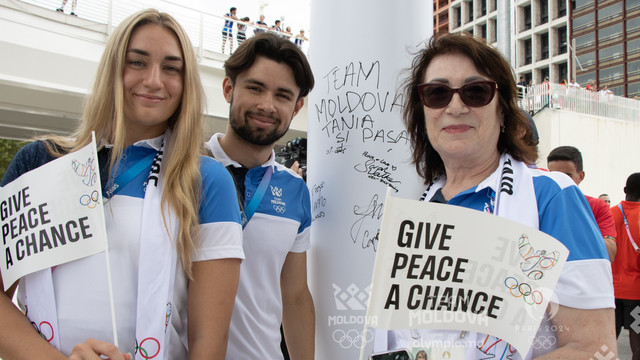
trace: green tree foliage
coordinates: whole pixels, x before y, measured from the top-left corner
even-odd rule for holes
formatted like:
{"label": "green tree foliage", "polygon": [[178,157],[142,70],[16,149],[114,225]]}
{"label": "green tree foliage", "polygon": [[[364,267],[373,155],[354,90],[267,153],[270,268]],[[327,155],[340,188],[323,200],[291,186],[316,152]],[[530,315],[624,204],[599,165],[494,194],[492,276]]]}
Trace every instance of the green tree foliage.
{"label": "green tree foliage", "polygon": [[28,142],[22,141],[7,139],[0,138],[0,179],[3,177],[6,170],[12,159],[17,151]]}

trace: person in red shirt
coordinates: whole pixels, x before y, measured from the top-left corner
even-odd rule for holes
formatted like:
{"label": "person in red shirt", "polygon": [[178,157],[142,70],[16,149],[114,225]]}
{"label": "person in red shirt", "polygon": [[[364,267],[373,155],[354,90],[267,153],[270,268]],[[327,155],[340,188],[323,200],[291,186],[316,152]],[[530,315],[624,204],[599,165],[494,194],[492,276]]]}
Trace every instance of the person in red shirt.
{"label": "person in red shirt", "polygon": [[[549,171],[557,171],[567,174],[578,185],[582,182],[585,176],[581,152],[576,148],[572,146],[561,146],[552,150],[547,157],[547,166]],[[617,233],[612,215],[608,204],[601,199],[592,197],[585,195],[587,199],[605,242],[610,261],[613,262],[616,255],[616,237]]]}
{"label": "person in red shirt", "polygon": [[613,280],[616,310],[616,336],[620,334],[622,327],[629,329],[629,340],[634,360],[640,359],[640,249],[638,248],[640,241],[640,173],[634,173],[628,177],[624,190],[626,200],[611,209],[618,235],[618,251],[615,260],[612,264]]}

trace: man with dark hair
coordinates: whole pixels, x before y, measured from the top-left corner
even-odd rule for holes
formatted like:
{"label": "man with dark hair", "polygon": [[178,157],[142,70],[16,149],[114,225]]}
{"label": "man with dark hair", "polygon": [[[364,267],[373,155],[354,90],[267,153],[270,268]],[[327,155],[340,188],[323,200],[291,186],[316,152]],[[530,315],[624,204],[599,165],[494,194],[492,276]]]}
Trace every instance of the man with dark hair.
{"label": "man with dark hair", "polygon": [[275,20],[275,22],[274,26],[271,27],[271,30],[279,32],[282,32],[281,23],[281,21],[279,20]]}
{"label": "man with dark hair", "polygon": [[616,336],[620,334],[622,327],[629,329],[629,341],[634,360],[640,359],[640,327],[637,323],[640,303],[640,250],[639,246],[640,242],[640,172],[629,175],[624,190],[626,200],[611,208],[615,224],[619,235],[618,244],[618,250],[615,260],[612,264],[613,282],[615,295],[616,315]]}
{"label": "man with dark hair", "polygon": [[305,56],[295,44],[272,33],[261,33],[244,41],[225,63],[225,77],[222,84],[224,97],[230,105],[229,120],[225,134],[215,134],[206,145],[212,156],[224,164],[234,176],[243,215],[243,247],[246,258],[241,267],[240,278],[230,329],[226,359],[282,359],[280,325],[282,324],[289,353],[293,359],[313,359],[315,322],[314,305],[307,284],[306,252],[310,247],[310,234],[311,216],[309,191],[304,181],[298,174],[275,161],[274,145],[288,130],[292,120],[303,106],[305,97],[314,86],[313,74]]}
{"label": "man with dark hair", "polygon": [[[583,161],[581,153],[578,149],[572,146],[561,146],[552,150],[547,157],[547,166],[550,171],[558,171],[566,174],[578,185],[583,181],[585,174],[583,167]],[[616,254],[616,237],[617,233],[615,227],[612,215],[608,204],[601,199],[592,197],[585,195],[605,242],[610,261],[613,261]]]}
{"label": "man with dark hair", "polygon": [[224,26],[222,32],[222,53],[224,54],[225,49],[226,45],[226,41],[229,40],[230,44],[229,46],[230,50],[230,54],[233,53],[233,24],[234,22],[230,19],[238,20],[236,15],[237,11],[237,7],[231,7],[229,13],[224,15],[225,19]]}

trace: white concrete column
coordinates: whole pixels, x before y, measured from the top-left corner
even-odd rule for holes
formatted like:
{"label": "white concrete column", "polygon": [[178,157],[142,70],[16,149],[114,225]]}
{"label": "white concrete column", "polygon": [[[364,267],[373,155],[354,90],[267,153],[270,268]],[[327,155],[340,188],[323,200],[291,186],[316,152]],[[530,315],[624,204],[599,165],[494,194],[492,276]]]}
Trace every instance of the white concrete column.
{"label": "white concrete column", "polygon": [[433,3],[421,0],[351,2],[338,0],[313,0],[311,8],[311,25],[313,37],[310,42],[309,57],[317,84],[309,97],[308,162],[308,184],[312,194],[313,224],[311,228],[312,248],[309,254],[311,287],[316,307],[316,359],[358,359],[363,341],[371,343],[371,332],[363,332],[374,258],[376,254],[379,228],[387,185],[396,189],[395,196],[418,199],[424,189],[410,161],[409,141],[401,117],[403,106],[403,94],[397,90],[405,74],[401,71],[409,67],[414,54],[433,33]]}

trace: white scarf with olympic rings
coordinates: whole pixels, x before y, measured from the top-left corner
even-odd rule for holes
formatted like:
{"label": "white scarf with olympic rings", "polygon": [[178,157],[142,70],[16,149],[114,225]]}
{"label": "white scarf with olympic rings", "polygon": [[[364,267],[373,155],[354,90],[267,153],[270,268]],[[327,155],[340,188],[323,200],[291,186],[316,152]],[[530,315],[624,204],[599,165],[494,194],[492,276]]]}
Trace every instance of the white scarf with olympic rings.
{"label": "white scarf with olympic rings", "polygon": [[[161,197],[164,184],[164,170],[162,166],[163,154],[169,143],[170,131],[167,130],[162,147],[154,159],[148,179],[143,204],[139,259],[136,323],[135,360],[163,360],[168,359],[168,347],[171,331],[167,331],[171,320],[173,295],[177,261],[177,252],[172,240],[177,238],[179,226],[171,208],[165,207],[166,223],[163,219],[161,209]],[[27,275],[24,279],[25,305],[26,315],[39,333],[55,348],[60,349],[58,321],[51,268]]]}

